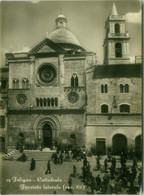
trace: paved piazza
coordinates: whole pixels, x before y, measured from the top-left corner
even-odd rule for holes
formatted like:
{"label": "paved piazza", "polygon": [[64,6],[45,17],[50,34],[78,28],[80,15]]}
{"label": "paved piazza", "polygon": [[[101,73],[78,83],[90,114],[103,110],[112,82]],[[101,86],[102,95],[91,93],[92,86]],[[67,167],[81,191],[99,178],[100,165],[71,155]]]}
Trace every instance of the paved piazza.
{"label": "paved piazza", "polygon": [[[36,168],[33,172],[29,170],[30,166],[30,161],[23,162],[19,162],[15,160],[8,161],[3,159],[2,164],[2,194],[53,194],[55,190],[57,194],[69,194],[71,193],[65,189],[68,185],[68,180],[69,176],[73,171],[73,165],[76,165],[78,176],[72,179],[73,193],[76,194],[90,194],[91,190],[90,187],[86,187],[82,181],[81,183],[81,179],[80,176],[82,172],[81,169],[83,162],[83,161],[76,162],[76,160],[72,160],[71,162],[65,162],[61,165],[56,165],[51,162],[51,166],[52,174],[49,174],[45,175],[45,173],[47,166],[47,161],[36,161]],[[99,174],[103,177],[104,172],[100,171],[92,171],[96,163],[95,156],[92,156],[87,158],[90,163],[91,169],[93,176],[97,176]],[[121,194],[127,194],[128,188],[126,188],[122,190]],[[103,156],[100,162],[103,164],[105,157]],[[133,162],[129,161],[128,160],[127,165],[131,165],[132,163]],[[120,163],[117,163],[117,167],[120,167]],[[139,162],[138,164],[139,168],[141,165]],[[95,195],[99,193],[95,191]],[[137,178],[135,184],[137,185]]]}

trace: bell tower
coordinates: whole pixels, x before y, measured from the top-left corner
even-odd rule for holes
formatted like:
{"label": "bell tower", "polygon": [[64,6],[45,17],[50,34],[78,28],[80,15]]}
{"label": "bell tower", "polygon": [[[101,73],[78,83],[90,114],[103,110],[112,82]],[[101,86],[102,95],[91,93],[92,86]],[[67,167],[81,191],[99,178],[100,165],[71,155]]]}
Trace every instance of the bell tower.
{"label": "bell tower", "polygon": [[126,64],[130,63],[129,54],[129,40],[130,38],[128,32],[126,32],[125,23],[125,18],[123,15],[119,15],[116,8],[115,3],[113,3],[112,9],[110,15],[109,15],[105,25],[105,38],[103,46],[104,48],[104,64]]}

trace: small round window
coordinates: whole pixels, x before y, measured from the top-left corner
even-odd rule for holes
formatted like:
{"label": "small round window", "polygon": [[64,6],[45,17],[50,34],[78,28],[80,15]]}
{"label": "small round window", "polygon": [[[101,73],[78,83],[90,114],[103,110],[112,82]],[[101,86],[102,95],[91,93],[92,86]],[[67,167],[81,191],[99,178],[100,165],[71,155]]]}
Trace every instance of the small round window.
{"label": "small round window", "polygon": [[44,84],[50,84],[55,80],[56,76],[56,71],[55,67],[50,64],[45,64],[43,65],[39,68],[38,73],[40,81]]}
{"label": "small round window", "polygon": [[19,105],[20,104],[25,104],[27,99],[26,95],[24,94],[18,94],[16,98]]}
{"label": "small round window", "polygon": [[78,94],[74,92],[70,92],[68,95],[68,101],[73,104],[77,102],[79,98],[79,95]]}

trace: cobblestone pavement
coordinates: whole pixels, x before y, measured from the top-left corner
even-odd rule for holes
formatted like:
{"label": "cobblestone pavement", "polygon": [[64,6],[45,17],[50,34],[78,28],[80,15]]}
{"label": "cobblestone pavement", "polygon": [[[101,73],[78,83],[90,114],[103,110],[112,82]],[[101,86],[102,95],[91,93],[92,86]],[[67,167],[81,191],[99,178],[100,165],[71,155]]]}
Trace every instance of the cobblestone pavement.
{"label": "cobblestone pavement", "polygon": [[[52,174],[47,174],[46,176],[45,172],[47,167],[47,161],[37,161],[36,164],[36,168],[33,172],[29,170],[30,165],[30,161],[24,162],[19,162],[14,160],[10,161],[4,160],[2,162],[2,190],[1,194],[53,194],[55,190],[57,194],[70,194],[70,192],[66,189],[68,186],[68,180],[69,176],[73,171],[73,166],[74,164],[77,168],[77,173],[78,173],[77,177],[76,177],[72,179],[73,193],[76,194],[90,194],[91,190],[90,191],[90,187],[85,186],[85,185],[81,180],[80,176],[82,171],[81,170],[81,166],[82,168],[83,161],[76,162],[76,160],[72,160],[71,162],[65,162],[61,165],[56,165],[51,162],[51,166]],[[90,162],[91,170],[93,174],[93,176],[97,176],[99,173],[102,179],[104,172],[105,171],[97,171],[92,169],[96,166],[96,161],[95,156],[91,156],[93,157],[87,157],[88,161]],[[126,189],[122,189],[122,192],[119,194],[127,194],[128,188],[124,188]],[[104,155],[100,161],[101,164],[104,164],[104,160],[105,158]],[[132,163],[133,162],[129,161],[128,160],[127,164],[129,167]],[[117,167],[120,167],[120,163],[117,163]],[[141,165],[139,162],[138,164],[139,168]],[[135,185],[137,185],[137,177],[136,180]],[[95,191],[95,195],[99,193]]]}

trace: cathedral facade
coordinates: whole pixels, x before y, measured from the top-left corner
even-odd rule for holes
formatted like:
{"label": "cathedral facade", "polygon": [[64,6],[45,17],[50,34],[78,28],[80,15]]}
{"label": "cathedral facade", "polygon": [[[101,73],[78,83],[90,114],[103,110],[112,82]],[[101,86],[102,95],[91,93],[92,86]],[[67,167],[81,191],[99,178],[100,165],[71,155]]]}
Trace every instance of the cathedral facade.
{"label": "cathedral facade", "polygon": [[77,39],[67,28],[67,19],[63,14],[59,14],[55,21],[56,23],[56,29],[47,35],[48,36],[27,53],[6,53],[6,65],[9,69],[8,74],[8,83],[7,128],[7,149],[15,148],[19,138],[24,138],[25,142],[41,144],[45,148],[49,148],[58,143],[84,145],[89,148],[92,146],[96,146],[98,152],[105,154],[108,147],[111,148],[114,154],[132,148],[140,150],[141,134],[141,63],[131,64],[129,58],[129,42],[130,38],[125,28],[125,20],[124,16],[119,16],[116,8],[114,3],[113,8],[106,22],[105,29],[106,33],[104,43],[104,65],[96,65],[96,54],[92,52],[87,52],[81,45]]}

